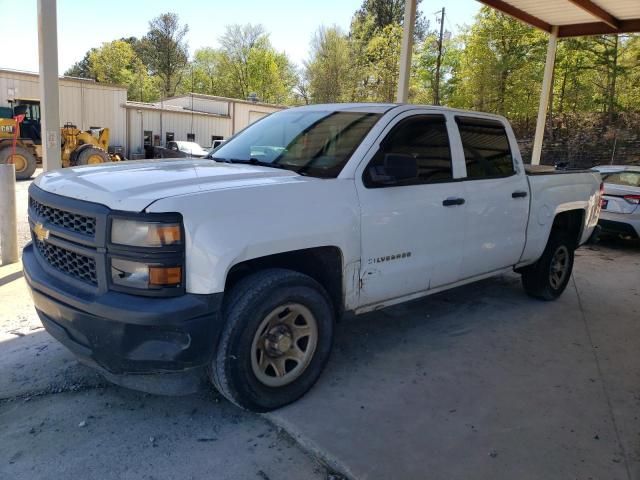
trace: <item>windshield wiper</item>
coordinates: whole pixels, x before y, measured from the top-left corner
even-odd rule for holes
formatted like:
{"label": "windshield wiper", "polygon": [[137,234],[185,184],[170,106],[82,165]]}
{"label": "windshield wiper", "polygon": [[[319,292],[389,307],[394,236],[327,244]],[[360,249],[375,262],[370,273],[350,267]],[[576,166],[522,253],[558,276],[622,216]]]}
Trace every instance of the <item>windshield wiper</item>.
{"label": "windshield wiper", "polygon": [[256,158],[252,157],[249,159],[228,159],[227,161],[230,163],[246,164],[262,166],[281,169],[288,169],[288,167],[284,165],[275,163],[262,161]]}

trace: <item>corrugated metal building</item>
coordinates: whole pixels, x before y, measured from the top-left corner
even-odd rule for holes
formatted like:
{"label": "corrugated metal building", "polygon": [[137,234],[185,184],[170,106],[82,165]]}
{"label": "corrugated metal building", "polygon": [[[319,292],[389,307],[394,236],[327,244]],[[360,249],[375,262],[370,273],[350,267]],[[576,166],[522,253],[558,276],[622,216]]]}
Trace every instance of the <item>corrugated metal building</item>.
{"label": "corrugated metal building", "polygon": [[[92,80],[69,77],[60,77],[59,87],[60,125],[70,121],[83,131],[92,127],[109,127],[111,137],[111,145],[125,146],[126,136],[126,112],[123,107],[127,99],[127,88],[121,86],[98,83]],[[34,73],[0,69],[0,107],[10,107],[10,101],[18,99],[40,100],[39,74]]]}
{"label": "corrugated metal building", "polygon": [[162,145],[171,140],[190,140],[208,148],[215,139],[221,139],[229,137],[265,115],[286,108],[277,105],[199,94],[188,94],[166,99],[160,102],[150,103],[126,102],[128,129],[127,148],[134,155],[143,152],[143,146]]}
{"label": "corrugated metal building", "polygon": [[[191,94],[174,97],[153,103],[127,102],[127,87],[98,83],[92,80],[69,77],[60,77],[60,124],[69,122],[84,130],[94,127],[109,127],[112,146],[123,146],[128,157],[144,154],[144,146],[163,145],[169,140],[192,140],[208,148],[215,139],[227,138],[263,116],[286,107],[257,102],[197,94]],[[0,69],[0,107],[10,106],[10,102],[17,99],[40,100],[39,77],[37,73]]]}

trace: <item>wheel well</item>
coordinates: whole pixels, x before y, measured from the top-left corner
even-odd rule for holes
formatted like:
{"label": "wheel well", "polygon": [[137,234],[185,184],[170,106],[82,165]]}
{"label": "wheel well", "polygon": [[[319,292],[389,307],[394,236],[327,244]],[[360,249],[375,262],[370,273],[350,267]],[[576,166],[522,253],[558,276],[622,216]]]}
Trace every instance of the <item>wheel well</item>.
{"label": "wheel well", "polygon": [[257,271],[269,268],[284,268],[302,273],[314,279],[324,287],[330,297],[337,315],[342,313],[344,302],[343,303],[342,253],[338,247],[326,246],[280,253],[248,260],[233,266],[227,275],[225,285],[225,292],[229,291],[241,279]]}
{"label": "wheel well", "polygon": [[552,233],[561,232],[565,234],[574,241],[574,247],[578,247],[584,223],[584,218],[585,214],[584,210],[571,210],[560,213],[555,217],[552,228]]}

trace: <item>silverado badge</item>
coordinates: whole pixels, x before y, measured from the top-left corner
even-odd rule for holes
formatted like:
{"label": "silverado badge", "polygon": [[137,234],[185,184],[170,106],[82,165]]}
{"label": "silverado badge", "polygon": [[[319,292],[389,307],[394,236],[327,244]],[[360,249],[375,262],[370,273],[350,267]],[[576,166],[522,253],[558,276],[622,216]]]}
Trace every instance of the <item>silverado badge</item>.
{"label": "silverado badge", "polygon": [[39,241],[43,241],[49,238],[49,233],[50,233],[48,229],[44,227],[42,223],[36,223],[33,228],[33,230],[36,236]]}

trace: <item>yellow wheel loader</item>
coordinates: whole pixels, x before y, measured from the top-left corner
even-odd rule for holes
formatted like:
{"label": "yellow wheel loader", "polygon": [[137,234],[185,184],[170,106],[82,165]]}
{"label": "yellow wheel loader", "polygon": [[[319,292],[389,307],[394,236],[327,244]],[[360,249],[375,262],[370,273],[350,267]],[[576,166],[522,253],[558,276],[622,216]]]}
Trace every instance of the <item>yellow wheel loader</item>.
{"label": "yellow wheel loader", "polygon": [[[15,163],[17,180],[27,179],[32,176],[38,164],[42,163],[41,133],[39,100],[17,100],[18,105],[11,108],[0,108],[0,164],[7,163]],[[83,132],[74,125],[67,122],[61,129],[61,162],[63,167],[95,164],[116,161],[120,161],[124,159],[120,154],[109,154],[109,129],[95,127]],[[22,123],[18,122],[14,117],[23,117]]]}

